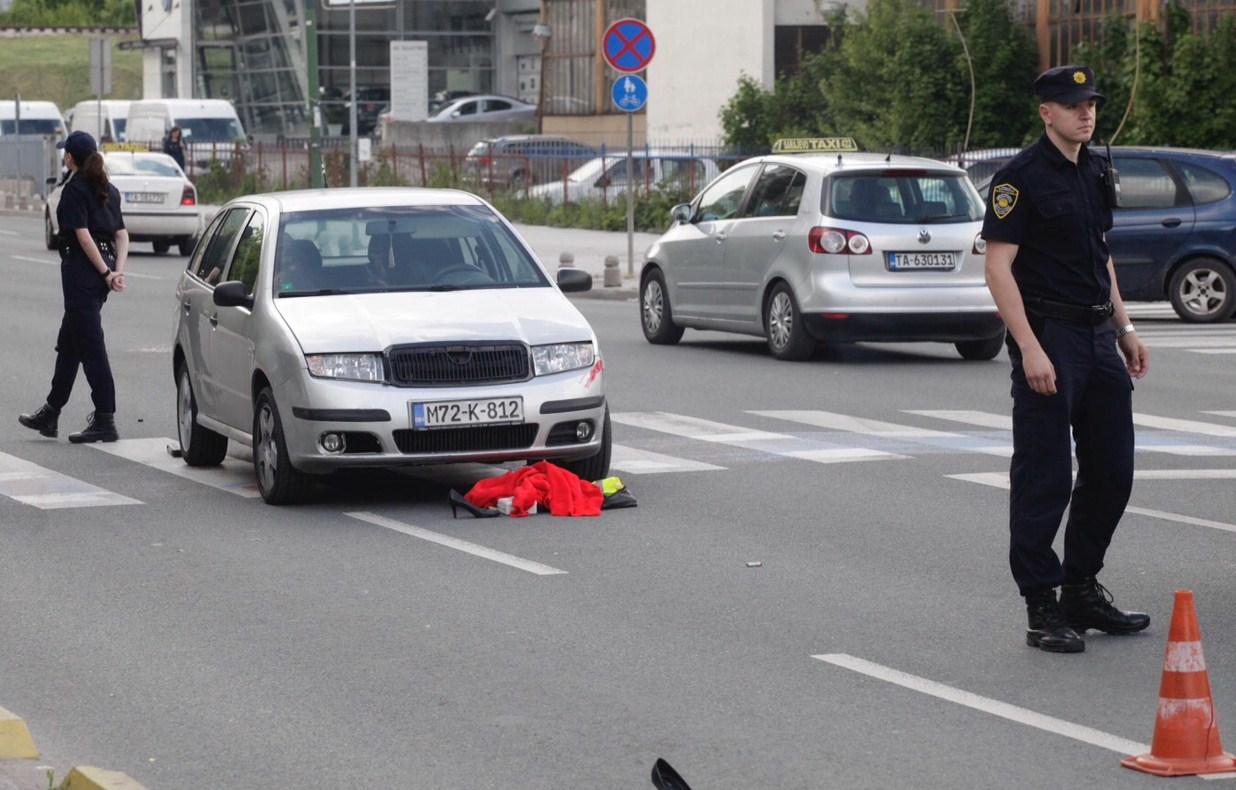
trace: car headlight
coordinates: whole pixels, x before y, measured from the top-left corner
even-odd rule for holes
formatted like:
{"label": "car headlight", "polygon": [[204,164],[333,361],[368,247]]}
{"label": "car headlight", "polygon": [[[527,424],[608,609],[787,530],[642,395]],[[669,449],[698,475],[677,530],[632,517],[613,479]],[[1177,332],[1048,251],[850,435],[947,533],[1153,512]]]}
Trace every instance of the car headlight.
{"label": "car headlight", "polygon": [[382,356],[375,354],[322,354],[318,355],[305,355],[309,373],[315,377],[372,382],[382,382],[384,378]]}
{"label": "car headlight", "polygon": [[592,342],[573,343],[536,346],[532,348],[535,375],[547,375],[591,366],[595,360],[595,351]]}

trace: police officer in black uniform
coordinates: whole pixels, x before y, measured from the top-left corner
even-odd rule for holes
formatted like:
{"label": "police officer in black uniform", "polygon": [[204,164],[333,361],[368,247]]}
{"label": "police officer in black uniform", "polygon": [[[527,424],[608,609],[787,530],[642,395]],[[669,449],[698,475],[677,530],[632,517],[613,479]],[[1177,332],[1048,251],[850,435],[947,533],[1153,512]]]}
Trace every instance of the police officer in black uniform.
{"label": "police officer in black uniform", "polygon": [[[1096,91],[1093,71],[1085,66],[1064,66],[1045,71],[1034,83],[1046,132],[994,176],[982,234],[987,241],[986,272],[988,286],[1008,329],[1012,376],[1014,452],[1011,467],[1010,524],[1012,573],[1028,608],[1027,644],[1052,652],[1082,652],[1087,628],[1114,634],[1135,633],[1149,626],[1148,614],[1117,610],[1110,594],[1096,579],[1114,531],[1129,499],[1133,476],[1132,379],[1146,375],[1149,354],[1131,324],[1117,288],[1115,269],[1103,234],[1112,227],[1117,177],[1107,161],[1088,148],[1103,96]],[[1062,563],[1052,547],[1066,506],[1069,510]],[[1072,477],[1072,449],[1075,441],[1078,465],[1076,484]]]}
{"label": "police officer in black uniform", "polygon": [[115,388],[105,346],[100,311],[110,292],[123,290],[129,238],[123,222],[118,191],[108,181],[102,156],[90,134],[76,130],[57,146],[64,149],[64,163],[69,171],[57,209],[64,313],[56,345],[57,354],[51,390],[44,405],[35,412],[19,416],[21,424],[51,438],[57,436],[59,411],[67,404],[79,366],[85,370],[95,408],[84,431],[69,435],[71,443],[116,441],[118,436],[114,421]]}

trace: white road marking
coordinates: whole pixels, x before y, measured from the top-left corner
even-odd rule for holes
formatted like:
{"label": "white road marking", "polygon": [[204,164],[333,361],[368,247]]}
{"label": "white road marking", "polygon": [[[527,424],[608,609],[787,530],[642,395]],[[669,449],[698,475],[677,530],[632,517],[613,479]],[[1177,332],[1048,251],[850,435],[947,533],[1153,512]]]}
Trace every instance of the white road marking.
{"label": "white road marking", "polygon": [[[1236,525],[1157,510],[1130,506],[1124,511],[1128,513],[1178,523],[1236,533]],[[1008,490],[1010,486],[1008,474],[1001,472],[993,473],[978,473],[946,475],[947,478]]]}
{"label": "white road marking", "polygon": [[1133,422],[1140,426],[1187,433],[1192,433],[1209,436],[1229,438],[1236,437],[1236,427],[1227,426],[1214,423],[1163,417],[1134,412]]}
{"label": "white road marking", "polygon": [[629,412],[610,415],[613,422],[696,440],[735,446],[750,450],[821,463],[844,463],[860,461],[904,459],[908,456],[860,447],[839,446],[798,438],[790,435],[750,429],[678,414],[662,412]]}
{"label": "white road marking", "polygon": [[1227,417],[1236,419],[1236,411],[1207,411],[1203,413],[1224,417]]}
{"label": "white road marking", "polygon": [[560,575],[568,572],[559,569],[445,535],[409,525],[368,512],[348,512],[343,515],[380,527],[506,565],[538,575]]}
{"label": "white road marking", "polygon": [[114,456],[245,498],[255,498],[260,496],[251,465],[231,457],[226,458],[219,467],[190,467],[181,459],[170,456],[166,449],[168,445],[178,446],[177,440],[166,438],[125,439],[112,443],[97,443],[90,446]]}
{"label": "white road marking", "polygon": [[13,236],[17,236],[22,235],[15,231],[13,231],[0,229],[0,235]]}
{"label": "white road marking", "polygon": [[1179,348],[1192,350],[1198,348],[1208,348],[1231,347],[1236,343],[1232,336],[1179,337],[1175,336],[1167,337],[1157,337],[1143,338],[1145,345],[1150,348]]}
{"label": "white road marking", "polygon": [[971,410],[902,410],[906,413],[948,421],[957,422],[987,428],[1010,431],[1012,430],[1012,416]]}
{"label": "white road marking", "polygon": [[649,474],[678,472],[722,470],[726,467],[666,455],[615,443],[612,448],[611,469],[636,474]]}
{"label": "white road marking", "polygon": [[1202,349],[1187,349],[1193,353],[1211,355],[1227,355],[1236,354],[1236,346],[1231,347]]}
{"label": "white road marking", "polygon": [[17,260],[52,266],[60,266],[60,261],[56,260],[55,261],[43,258],[37,258],[14,254],[7,257]]}
{"label": "white road marking", "polygon": [[1011,458],[1012,447],[1007,444],[996,443],[963,434],[927,429],[819,410],[749,410],[748,413],[775,419],[780,419],[830,430],[872,436],[885,439],[932,440],[936,443],[945,442],[945,446],[954,449]]}
{"label": "white road marking", "polygon": [[121,495],[45,468],[11,455],[0,453],[0,494],[21,503],[45,510],[105,506],[130,505],[141,505],[141,501]]}
{"label": "white road marking", "polygon": [[1143,754],[1150,750],[1148,745],[1043,714],[1024,708],[959,689],[846,654],[812,655],[814,659],[915,691],[1008,720],[1125,755]]}

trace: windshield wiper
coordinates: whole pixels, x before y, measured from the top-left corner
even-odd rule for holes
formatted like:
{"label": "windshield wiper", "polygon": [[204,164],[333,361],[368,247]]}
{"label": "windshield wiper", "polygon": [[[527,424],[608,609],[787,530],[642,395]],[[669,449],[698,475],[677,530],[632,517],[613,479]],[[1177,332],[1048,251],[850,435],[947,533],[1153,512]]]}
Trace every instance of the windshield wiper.
{"label": "windshield wiper", "polygon": [[311,296],[336,295],[349,295],[356,292],[353,291],[335,288],[325,288],[316,290],[293,291],[281,292],[278,298],[289,298]]}

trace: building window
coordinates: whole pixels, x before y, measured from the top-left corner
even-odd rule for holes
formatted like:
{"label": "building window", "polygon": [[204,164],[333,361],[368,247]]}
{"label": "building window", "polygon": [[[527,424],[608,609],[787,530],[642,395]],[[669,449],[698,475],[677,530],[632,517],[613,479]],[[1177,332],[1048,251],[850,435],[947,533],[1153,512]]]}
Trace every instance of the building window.
{"label": "building window", "polygon": [[774,36],[774,53],[775,73],[778,77],[795,75],[800,71],[804,57],[827,48],[831,43],[830,29],[822,24],[808,26],[776,26]]}

